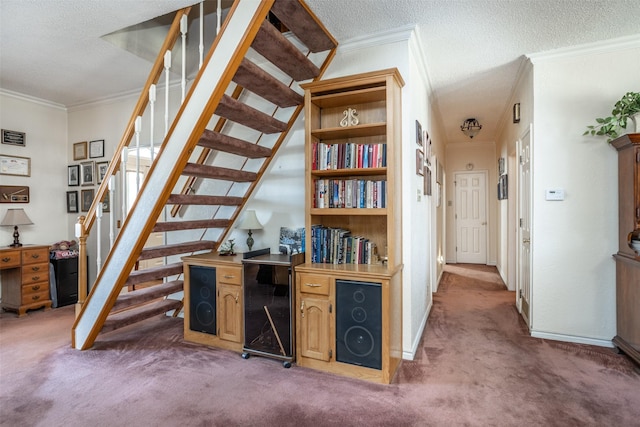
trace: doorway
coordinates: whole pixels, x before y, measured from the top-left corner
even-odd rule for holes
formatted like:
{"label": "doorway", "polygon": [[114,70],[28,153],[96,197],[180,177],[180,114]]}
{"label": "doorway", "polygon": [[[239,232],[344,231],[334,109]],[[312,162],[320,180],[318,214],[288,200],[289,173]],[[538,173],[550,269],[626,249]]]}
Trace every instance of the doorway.
{"label": "doorway", "polygon": [[456,263],[487,264],[487,241],[487,187],[488,175],[487,171],[478,171],[476,172],[458,172],[454,173],[455,193],[455,209]]}

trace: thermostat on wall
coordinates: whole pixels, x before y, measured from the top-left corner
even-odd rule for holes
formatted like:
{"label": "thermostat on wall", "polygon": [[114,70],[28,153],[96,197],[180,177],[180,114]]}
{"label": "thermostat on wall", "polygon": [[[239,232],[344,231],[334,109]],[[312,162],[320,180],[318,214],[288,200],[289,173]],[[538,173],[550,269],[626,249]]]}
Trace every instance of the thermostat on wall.
{"label": "thermostat on wall", "polygon": [[560,201],[564,200],[565,196],[565,194],[564,189],[548,189],[550,190],[546,190],[546,192],[545,199],[551,201]]}

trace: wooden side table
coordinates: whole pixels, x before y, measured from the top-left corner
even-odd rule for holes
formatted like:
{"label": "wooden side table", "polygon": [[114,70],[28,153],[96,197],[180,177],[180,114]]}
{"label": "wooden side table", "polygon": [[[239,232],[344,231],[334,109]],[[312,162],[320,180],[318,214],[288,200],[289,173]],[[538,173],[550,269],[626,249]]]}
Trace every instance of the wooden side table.
{"label": "wooden side table", "polygon": [[50,309],[52,304],[50,297],[49,282],[49,247],[45,245],[25,245],[17,248],[9,247],[0,249],[0,271],[2,283],[2,309],[17,312],[19,317],[25,315],[27,310],[39,308]]}

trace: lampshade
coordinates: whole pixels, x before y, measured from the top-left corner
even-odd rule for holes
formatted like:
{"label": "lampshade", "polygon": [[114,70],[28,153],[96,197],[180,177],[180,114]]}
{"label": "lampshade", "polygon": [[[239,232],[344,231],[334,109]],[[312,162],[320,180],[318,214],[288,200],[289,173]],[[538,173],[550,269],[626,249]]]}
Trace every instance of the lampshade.
{"label": "lampshade", "polygon": [[461,127],[462,132],[466,135],[473,139],[473,137],[477,135],[482,128],[482,124],[481,126],[478,121],[474,118],[467,118]]}
{"label": "lampshade", "polygon": [[16,209],[8,209],[2,222],[0,225],[6,226],[27,225],[33,224],[33,223],[26,214],[23,208]]}
{"label": "lampshade", "polygon": [[254,210],[247,210],[243,218],[238,227],[239,229],[248,230],[254,230],[263,229],[262,225],[257,218],[256,214]]}

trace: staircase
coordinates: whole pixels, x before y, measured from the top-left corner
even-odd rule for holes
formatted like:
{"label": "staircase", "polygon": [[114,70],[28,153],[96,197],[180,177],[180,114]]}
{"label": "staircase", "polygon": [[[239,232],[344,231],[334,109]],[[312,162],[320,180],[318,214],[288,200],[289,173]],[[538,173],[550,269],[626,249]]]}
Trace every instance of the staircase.
{"label": "staircase", "polygon": [[[266,0],[248,2],[236,0],[224,24],[181,106],[147,175],[87,298],[83,303],[72,329],[72,346],[78,349],[90,348],[100,332],[108,332],[172,310],[176,316],[182,307],[182,301],[166,297],[183,291],[181,256],[200,252],[217,250],[230,231],[231,227],[303,108],[303,96],[296,91],[298,82],[319,79],[333,57],[337,43],[301,0]],[[80,246],[82,251],[96,214],[96,206],[92,207],[81,224]],[[166,233],[165,244],[153,247],[144,247],[151,232]],[[164,265],[138,270],[134,267],[141,261],[158,258],[166,259]],[[289,31],[284,34],[266,18],[273,15]],[[96,201],[101,201],[108,190],[106,178],[96,195]],[[116,154],[108,172],[116,174],[120,160]],[[309,58],[321,52],[325,58],[318,66]],[[172,213],[166,220],[158,221],[166,206]],[[258,134],[257,141],[242,138],[246,134]],[[191,211],[206,212],[203,218]],[[159,283],[151,286],[140,287],[144,283]],[[234,161],[224,161],[230,154]]]}

